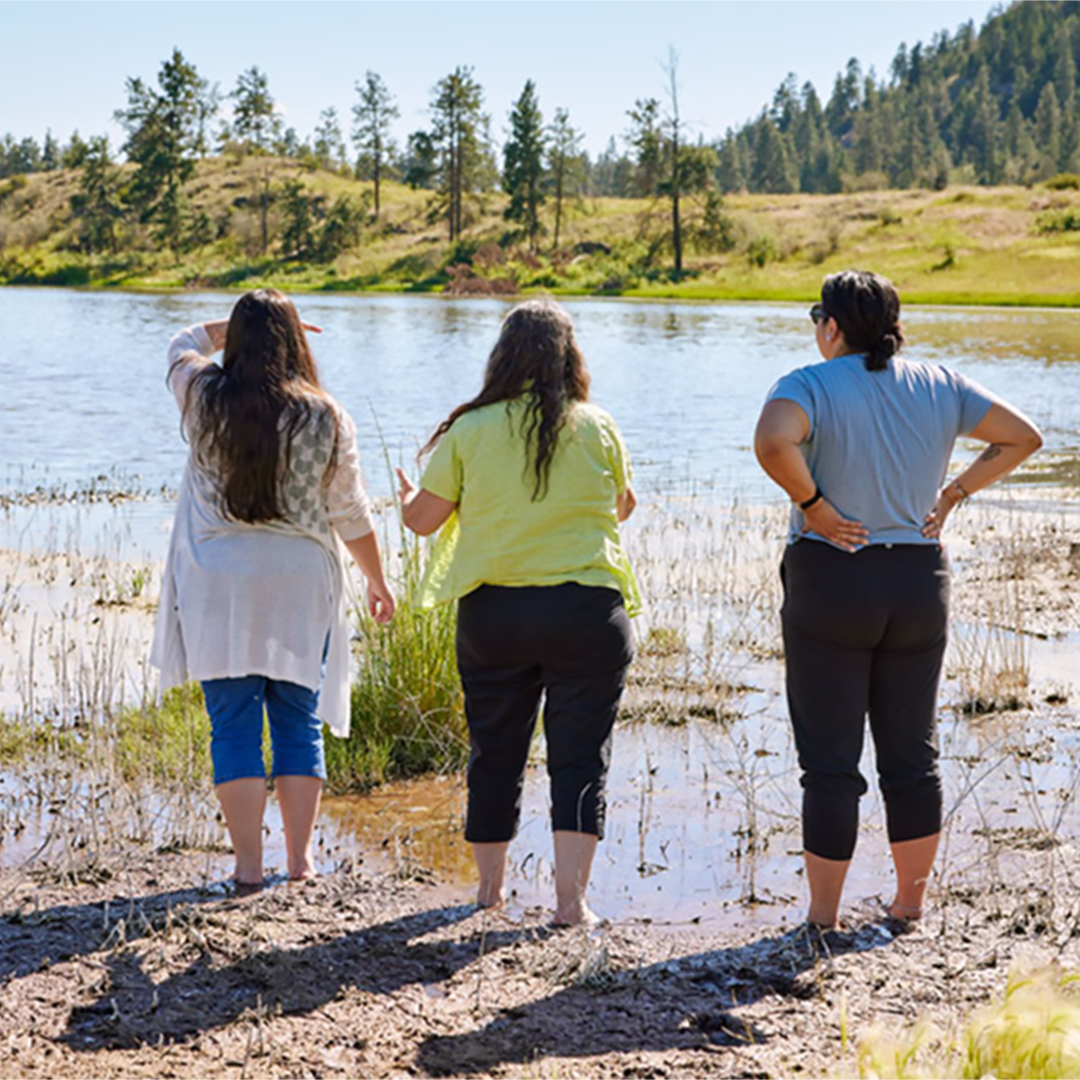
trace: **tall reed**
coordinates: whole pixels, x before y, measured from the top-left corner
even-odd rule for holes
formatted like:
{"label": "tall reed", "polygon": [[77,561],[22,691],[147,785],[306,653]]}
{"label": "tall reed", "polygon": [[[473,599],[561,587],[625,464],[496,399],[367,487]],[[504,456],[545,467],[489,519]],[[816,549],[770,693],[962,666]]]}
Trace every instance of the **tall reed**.
{"label": "tall reed", "polygon": [[350,737],[345,740],[328,737],[326,748],[329,790],[337,792],[363,790],[394,779],[461,768],[469,753],[455,649],[456,604],[423,610],[418,604],[425,545],[402,528],[394,575],[398,606],[392,622],[380,626],[365,616],[358,621],[356,655],[359,669],[352,688]]}

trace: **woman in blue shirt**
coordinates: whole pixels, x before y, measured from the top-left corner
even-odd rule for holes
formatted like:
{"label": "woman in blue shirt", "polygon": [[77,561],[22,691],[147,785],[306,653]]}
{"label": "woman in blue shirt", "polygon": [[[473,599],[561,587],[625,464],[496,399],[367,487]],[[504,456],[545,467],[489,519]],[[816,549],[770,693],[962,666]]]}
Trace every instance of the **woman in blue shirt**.
{"label": "woman in blue shirt", "polygon": [[[810,894],[808,921],[821,929],[836,926],[843,884],[856,843],[859,799],[868,787],[858,768],[867,716],[874,742],[898,887],[887,913],[905,921],[919,918],[940,835],[942,803],[935,730],[937,692],[946,640],[950,572],[940,538],[948,515],[961,500],[1009,473],[1041,445],[1040,432],[1025,416],[972,381],[939,366],[910,361],[897,354],[903,343],[899,296],[890,281],[867,271],[847,271],[826,277],[819,302],[810,309],[822,362],[786,374],[771,390],[757,425],[754,449],[763,468],[794,502],[789,540],[780,571],[785,591],[782,612],[788,702],[802,775],[804,850]],[[954,481],[944,483],[955,439],[961,434],[990,444]]]}

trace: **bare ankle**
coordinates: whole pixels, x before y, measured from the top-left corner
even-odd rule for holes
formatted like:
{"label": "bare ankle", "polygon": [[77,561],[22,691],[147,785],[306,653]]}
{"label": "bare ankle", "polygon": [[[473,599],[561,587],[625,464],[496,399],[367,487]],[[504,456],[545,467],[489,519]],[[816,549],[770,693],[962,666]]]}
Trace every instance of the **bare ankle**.
{"label": "bare ankle", "polygon": [[924,912],[922,904],[915,905],[906,904],[894,899],[887,909],[890,917],[912,921],[922,919]]}
{"label": "bare ankle", "polygon": [[237,863],[235,868],[233,877],[235,882],[240,885],[253,886],[262,885],[264,878],[262,868],[260,867]]}

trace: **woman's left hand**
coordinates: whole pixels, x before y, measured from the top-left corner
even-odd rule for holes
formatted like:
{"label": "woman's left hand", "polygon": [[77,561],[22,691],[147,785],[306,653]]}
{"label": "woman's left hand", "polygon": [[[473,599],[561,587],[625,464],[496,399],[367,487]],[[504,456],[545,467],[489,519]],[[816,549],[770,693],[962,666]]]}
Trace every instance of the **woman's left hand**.
{"label": "woman's left hand", "polygon": [[416,494],[417,490],[416,486],[402,468],[398,467],[395,470],[399,484],[398,496],[400,504],[403,510],[411,503]]}
{"label": "woman's left hand", "polygon": [[926,516],[921,531],[923,536],[932,539],[940,538],[950,513],[961,500],[953,497],[952,491],[953,485],[950,484],[940,490],[935,506]]}
{"label": "woman's left hand", "polygon": [[384,624],[392,620],[396,607],[396,600],[388,585],[383,581],[373,581],[369,579],[367,583],[367,599],[369,612],[376,623]]}
{"label": "woman's left hand", "polygon": [[302,322],[301,324],[303,328],[307,332],[322,333],[322,328],[315,325]]}

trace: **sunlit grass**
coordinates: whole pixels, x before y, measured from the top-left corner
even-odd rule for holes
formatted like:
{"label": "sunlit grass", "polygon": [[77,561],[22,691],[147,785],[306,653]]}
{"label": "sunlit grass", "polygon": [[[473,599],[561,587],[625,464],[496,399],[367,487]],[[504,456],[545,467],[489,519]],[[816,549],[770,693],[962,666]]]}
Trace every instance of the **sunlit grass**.
{"label": "sunlit grass", "polygon": [[1033,972],[1012,971],[1001,1001],[976,1011],[958,1032],[946,1032],[930,1021],[922,1021],[898,1031],[878,1026],[858,1041],[858,1075],[875,1080],[920,1080],[924,1078],[961,1078],[1006,1077],[1018,1080],[1060,1080],[1080,1076],[1080,1002],[1076,990],[1080,977],[1053,966]]}
{"label": "sunlit grass", "polygon": [[[492,193],[469,203],[467,228],[456,247],[449,243],[444,222],[432,214],[432,193],[391,182],[383,184],[381,217],[364,225],[359,244],[327,265],[287,259],[276,249],[281,209],[272,203],[269,214],[270,247],[264,252],[256,198],[266,174],[274,186],[295,179],[324,203],[346,195],[360,206],[370,199],[372,185],[341,172],[309,168],[295,161],[224,155],[201,162],[186,192],[192,208],[225,225],[223,235],[196,250],[178,254],[161,250],[146,226],[125,222],[119,254],[86,256],[77,252],[68,202],[78,183],[77,171],[34,174],[0,206],[0,282],[94,287],[243,289],[271,284],[286,291],[440,291],[451,269],[482,245],[496,245],[503,256],[499,265],[480,269],[480,277],[510,277],[521,291],[697,300],[806,300],[817,295],[823,274],[854,265],[876,269],[894,279],[908,303],[1080,306],[1080,254],[1070,232],[1047,231],[1046,224],[1080,219],[1080,192],[1069,189],[961,186],[945,190],[864,191],[833,195],[728,195],[723,201],[735,238],[731,251],[711,251],[695,237],[701,199],[686,199],[684,273],[673,274],[665,201],[582,197],[566,202],[558,252],[551,251],[552,206],[546,207],[538,254],[529,253],[506,228],[504,194]],[[756,247],[767,253],[759,266],[748,256]],[[607,251],[577,249],[582,242],[606,247]]]}

